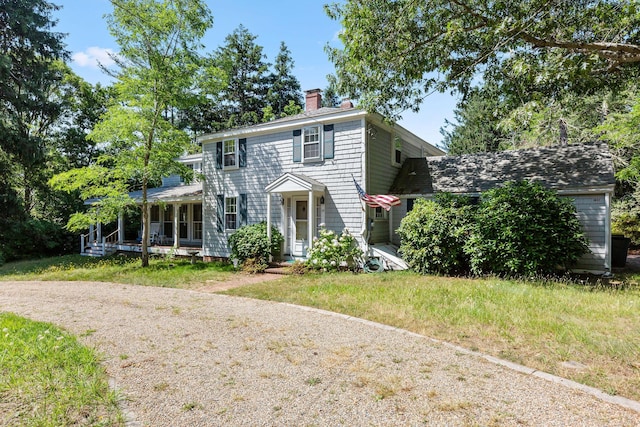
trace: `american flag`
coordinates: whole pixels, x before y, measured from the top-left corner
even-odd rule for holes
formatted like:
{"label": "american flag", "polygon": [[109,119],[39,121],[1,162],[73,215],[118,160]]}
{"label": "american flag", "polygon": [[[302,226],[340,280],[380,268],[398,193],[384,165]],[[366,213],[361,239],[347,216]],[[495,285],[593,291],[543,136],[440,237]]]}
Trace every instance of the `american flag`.
{"label": "american flag", "polygon": [[400,200],[398,197],[391,195],[368,195],[361,187],[353,177],[353,180],[355,185],[360,199],[366,203],[370,207],[375,208],[380,207],[388,211],[390,210],[392,206],[397,206],[401,204]]}

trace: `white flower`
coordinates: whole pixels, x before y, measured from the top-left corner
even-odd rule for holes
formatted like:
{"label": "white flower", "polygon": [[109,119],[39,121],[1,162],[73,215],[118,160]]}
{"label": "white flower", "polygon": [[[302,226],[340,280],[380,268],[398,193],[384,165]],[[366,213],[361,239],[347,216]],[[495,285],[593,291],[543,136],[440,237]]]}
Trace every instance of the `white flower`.
{"label": "white flower", "polygon": [[336,262],[332,260],[330,263],[331,266],[336,266]]}
{"label": "white flower", "polygon": [[324,247],[322,247],[321,251],[322,253],[326,252],[326,248]]}
{"label": "white flower", "polygon": [[313,264],[317,264],[318,260],[316,259],[314,259],[312,260]]}
{"label": "white flower", "polygon": [[327,260],[325,259],[323,259],[322,262],[322,264],[327,264]]}
{"label": "white flower", "polygon": [[339,245],[339,244],[338,240],[334,239],[332,243],[334,247],[338,247]]}
{"label": "white flower", "polygon": [[320,222],[319,227],[324,228],[325,228],[326,224],[325,226],[325,223],[321,223]]}

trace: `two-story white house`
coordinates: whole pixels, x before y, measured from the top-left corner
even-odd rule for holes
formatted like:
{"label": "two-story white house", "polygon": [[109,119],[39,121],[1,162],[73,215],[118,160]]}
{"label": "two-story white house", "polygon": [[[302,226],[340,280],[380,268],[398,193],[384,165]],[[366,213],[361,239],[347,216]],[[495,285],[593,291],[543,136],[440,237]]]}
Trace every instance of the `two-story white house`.
{"label": "two-story white house", "polygon": [[205,259],[229,256],[228,237],[241,226],[264,221],[277,227],[284,236],[283,255],[294,258],[304,258],[309,245],[321,226],[339,233],[346,228],[356,235],[364,250],[368,244],[385,244],[392,241],[393,211],[366,207],[359,199],[354,180],[369,194],[383,194],[387,193],[406,158],[442,155],[442,151],[398,125],[389,125],[380,116],[354,108],[350,101],[343,102],[340,108],[322,108],[320,90],[311,90],[306,93],[306,112],[262,124],[201,136],[203,173],[206,178],[203,184],[203,254]]}
{"label": "two-story white house", "polygon": [[[303,113],[261,124],[200,136],[197,141],[202,145],[202,154],[183,157],[179,160],[202,174],[203,180],[186,185],[175,175],[163,179],[162,187],[148,190],[151,237],[149,251],[153,253],[185,255],[195,251],[206,260],[229,257],[228,237],[242,226],[264,221],[277,227],[285,238],[282,254],[287,258],[304,258],[308,248],[321,226],[339,233],[346,228],[355,235],[363,249],[391,243],[398,218],[394,219],[394,209],[370,208],[360,201],[354,180],[369,194],[386,194],[407,158],[443,155],[442,151],[398,125],[389,124],[379,115],[354,108],[348,100],[338,108],[323,108],[320,89],[306,92],[306,109]],[[140,245],[124,239],[124,220],[121,216],[116,232],[102,238],[100,224],[82,236],[82,253],[101,255],[117,250],[139,252]],[[141,192],[134,192],[129,195],[141,204]]]}

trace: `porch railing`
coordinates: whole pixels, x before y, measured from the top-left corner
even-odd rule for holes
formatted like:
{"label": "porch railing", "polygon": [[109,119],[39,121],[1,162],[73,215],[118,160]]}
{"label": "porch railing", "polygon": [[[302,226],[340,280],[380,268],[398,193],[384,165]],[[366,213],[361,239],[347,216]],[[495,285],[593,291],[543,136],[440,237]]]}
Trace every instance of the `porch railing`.
{"label": "porch railing", "polygon": [[91,230],[89,233],[83,234],[79,237],[81,237],[81,253],[84,253],[86,248],[90,246],[92,242],[96,242],[97,240],[97,231],[95,228],[92,233]]}
{"label": "porch railing", "polygon": [[119,233],[119,229],[116,229],[115,231],[106,236],[102,238],[102,251],[105,256],[107,253],[107,247],[114,247],[118,242]]}

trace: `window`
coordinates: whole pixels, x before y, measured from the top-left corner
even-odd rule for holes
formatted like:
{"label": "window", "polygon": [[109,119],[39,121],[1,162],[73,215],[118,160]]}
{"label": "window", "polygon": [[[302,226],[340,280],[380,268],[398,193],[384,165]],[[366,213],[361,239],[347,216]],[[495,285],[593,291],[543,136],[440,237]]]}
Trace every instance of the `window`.
{"label": "window", "polygon": [[303,156],[304,160],[314,160],[320,158],[320,126],[311,126],[303,129]]}
{"label": "window", "polygon": [[152,205],[150,209],[150,222],[160,222],[160,209],[158,205]]}
{"label": "window", "polygon": [[409,212],[413,210],[414,203],[415,199],[411,198],[412,199],[407,199],[407,212]]}
{"label": "window", "polygon": [[179,210],[179,239],[188,239],[188,205],[180,205]]}
{"label": "window", "polygon": [[224,206],[225,222],[225,229],[230,230],[228,229],[235,230],[237,227],[237,197],[226,197]]}
{"label": "window", "polygon": [[392,165],[399,166],[401,166],[402,162],[402,141],[400,138],[396,137],[393,144],[392,151]]}
{"label": "window", "polygon": [[162,231],[163,230],[162,234],[168,238],[171,238],[173,235],[173,229],[174,209],[173,205],[169,204],[165,206],[163,214],[163,218],[164,222]]}
{"label": "window", "polygon": [[193,204],[193,240],[202,240],[202,204]]}
{"label": "window", "polygon": [[231,139],[223,141],[223,150],[224,167],[225,169],[236,168],[238,165],[238,161],[237,156],[238,158],[237,142],[235,139]]}
{"label": "window", "polygon": [[378,220],[382,220],[386,219],[386,211],[381,207],[376,207],[375,210],[375,219]]}

